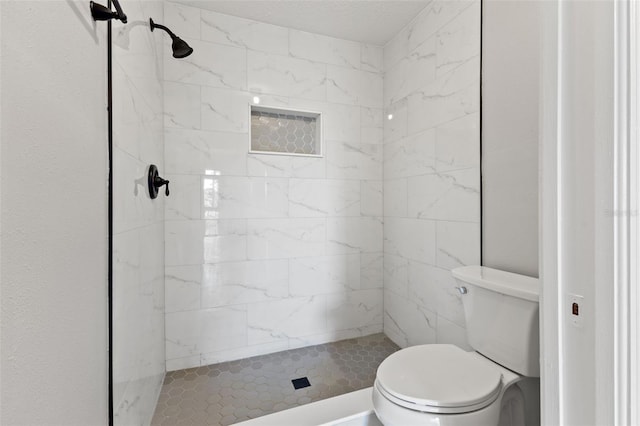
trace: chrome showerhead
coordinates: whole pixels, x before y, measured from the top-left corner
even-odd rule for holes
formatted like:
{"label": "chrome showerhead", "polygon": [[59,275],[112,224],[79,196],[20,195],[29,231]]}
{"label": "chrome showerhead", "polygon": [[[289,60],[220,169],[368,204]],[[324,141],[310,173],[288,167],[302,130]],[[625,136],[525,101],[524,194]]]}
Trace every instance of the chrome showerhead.
{"label": "chrome showerhead", "polygon": [[193,53],[193,49],[183,40],[177,36],[170,30],[165,26],[158,24],[154,23],[153,19],[150,18],[150,28],[152,32],[156,28],[162,29],[168,33],[172,39],[172,49],[174,58],[184,58],[188,56]]}

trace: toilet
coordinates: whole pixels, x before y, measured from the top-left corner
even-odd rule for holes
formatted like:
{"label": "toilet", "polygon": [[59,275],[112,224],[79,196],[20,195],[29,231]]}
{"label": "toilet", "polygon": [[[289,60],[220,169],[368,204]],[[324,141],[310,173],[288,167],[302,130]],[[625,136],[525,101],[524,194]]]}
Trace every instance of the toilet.
{"label": "toilet", "polygon": [[539,288],[537,279],[480,266],[467,266],[451,270],[461,294],[466,321],[468,342],[475,352],[467,352],[452,344],[427,344],[405,348],[389,356],[379,366],[373,388],[373,404],[376,415],[385,426],[436,425],[451,426],[518,426],[526,424],[526,416],[527,395],[518,384],[529,378],[539,378],[539,338],[538,311]]}

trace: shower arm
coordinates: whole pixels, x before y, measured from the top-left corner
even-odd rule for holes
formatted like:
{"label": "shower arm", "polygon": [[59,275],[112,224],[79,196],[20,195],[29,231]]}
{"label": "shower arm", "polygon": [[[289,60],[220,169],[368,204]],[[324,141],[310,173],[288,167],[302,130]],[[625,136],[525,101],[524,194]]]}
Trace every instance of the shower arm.
{"label": "shower arm", "polygon": [[156,28],[162,29],[163,30],[167,32],[171,37],[173,39],[177,37],[170,29],[163,25],[159,24],[156,24],[150,17],[150,23],[151,31],[152,31]]}

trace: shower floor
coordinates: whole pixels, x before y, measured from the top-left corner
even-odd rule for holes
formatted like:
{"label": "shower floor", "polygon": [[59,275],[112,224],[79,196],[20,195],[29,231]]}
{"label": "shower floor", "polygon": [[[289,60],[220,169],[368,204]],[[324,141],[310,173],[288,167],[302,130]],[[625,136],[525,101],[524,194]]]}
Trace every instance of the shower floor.
{"label": "shower floor", "polygon": [[[152,422],[152,426],[203,425],[227,425],[372,386],[378,365],[388,356],[400,348],[382,334],[368,336],[259,356],[245,359],[167,373]],[[311,386],[295,390],[291,380],[307,377]]]}

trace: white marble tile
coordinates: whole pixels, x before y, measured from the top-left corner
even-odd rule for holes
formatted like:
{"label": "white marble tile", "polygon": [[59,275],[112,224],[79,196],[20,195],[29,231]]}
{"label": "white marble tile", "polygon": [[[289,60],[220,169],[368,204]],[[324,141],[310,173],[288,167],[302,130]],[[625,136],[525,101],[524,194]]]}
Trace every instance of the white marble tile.
{"label": "white marble tile", "polygon": [[472,167],[478,167],[480,164],[480,143],[479,120],[479,113],[474,113],[459,119],[448,122],[436,128],[436,161],[435,163],[437,171],[448,171],[462,169]]}
{"label": "white marble tile", "polygon": [[383,132],[384,136],[384,144],[396,141],[407,136],[408,128],[408,103],[406,98],[405,98],[386,107],[385,111]]}
{"label": "white marble tile", "polygon": [[164,122],[165,128],[201,129],[201,90],[199,86],[185,84],[172,82],[165,82],[163,87],[164,91],[164,113],[165,117]]}
{"label": "white marble tile", "polygon": [[383,120],[383,108],[379,107],[368,107],[362,106],[360,109],[360,124],[362,128],[382,128],[384,123]]}
{"label": "white marble tile", "polygon": [[200,298],[201,293],[202,269],[201,265],[188,265],[186,266],[169,266],[165,268],[165,309],[167,313],[172,312],[194,310],[200,309],[201,305]]}
{"label": "white marble tile", "polygon": [[437,328],[436,343],[441,344],[453,344],[466,351],[473,351],[473,348],[468,344],[466,329],[438,315],[437,322],[438,326]]}
{"label": "white marble tile", "polygon": [[141,301],[141,296],[138,290],[140,286],[140,277],[142,265],[140,255],[141,248],[138,229],[114,235],[113,246],[113,267],[114,281],[117,285],[113,289],[113,309],[114,329],[119,331],[118,339],[125,345],[114,349],[114,359],[121,368],[120,374],[125,381],[131,372],[129,368],[133,359],[138,357],[134,346],[138,337],[134,331],[124,327],[128,322],[140,317],[137,311]]}
{"label": "white marble tile", "polygon": [[436,39],[433,37],[428,39],[396,64],[385,73],[384,98],[385,105],[389,105],[402,99],[410,94],[420,90],[430,83],[434,81],[436,77]]}
{"label": "white marble tile", "polygon": [[364,106],[378,108],[383,108],[383,78],[382,74],[362,71],[360,85],[359,105]]}
{"label": "white marble tile", "polygon": [[440,283],[439,279],[440,274],[449,272],[433,266],[411,260],[408,265],[408,298],[412,300],[419,305],[433,312],[438,312],[438,302],[440,287]]}
{"label": "white marble tile", "polygon": [[227,46],[190,39],[185,39],[196,53],[182,59],[177,60],[170,55],[165,55],[164,64],[165,81],[169,81],[238,90],[247,90],[247,82],[246,49]]}
{"label": "white marble tile", "polygon": [[336,254],[378,252],[382,251],[383,236],[383,227],[382,220],[378,218],[360,217],[347,217],[343,218],[327,218],[327,254]]}
{"label": "white marble tile", "polygon": [[383,48],[379,46],[365,44],[361,44],[361,69],[368,71],[375,72],[383,72]]}
{"label": "white marble tile", "polygon": [[384,281],[383,274],[383,265],[384,255],[381,251],[380,253],[364,253],[360,254],[360,286],[362,289],[379,288],[383,288]]}
{"label": "white marble tile", "polygon": [[199,131],[175,129],[165,129],[165,168],[167,173],[178,174],[219,175],[235,175],[242,176],[247,174],[247,154],[249,147],[248,134],[227,132]]}
{"label": "white marble tile", "polygon": [[202,264],[203,260],[202,245],[205,224],[201,221],[183,220],[185,221],[168,221],[165,225],[165,260],[166,266]]}
{"label": "white marble tile", "polygon": [[435,174],[413,177],[408,179],[408,217],[473,222],[479,222],[480,210],[479,170],[475,168],[467,169]]}
{"label": "white marble tile", "polygon": [[123,71],[133,65],[126,62],[114,63],[113,83],[118,89],[118,96],[114,97],[113,118],[115,124],[113,128],[113,140],[114,146],[145,162],[149,161],[151,156],[157,156],[162,157],[161,133],[163,129],[164,114],[161,82],[147,76],[134,77]]}
{"label": "white marble tile", "polygon": [[204,265],[201,288],[202,292],[202,308],[208,308],[281,299],[288,297],[289,274],[287,260],[265,260],[263,261],[228,262],[211,265]]}
{"label": "white marble tile", "polygon": [[140,375],[132,376],[127,383],[121,395],[117,391],[116,383],[114,383],[113,418],[114,424],[142,424],[151,421],[155,409],[156,401],[155,397],[162,386],[164,373],[160,373],[152,376],[140,377]]}
{"label": "white marble tile", "polygon": [[202,130],[209,130],[227,132],[247,133],[249,128],[249,97],[247,93],[243,92],[207,87],[201,87],[202,93],[201,92],[202,101],[201,107],[202,121]]}
{"label": "white marble tile", "polygon": [[475,57],[444,75],[439,77],[432,83],[408,96],[408,130],[409,134],[432,128],[436,126],[465,116],[479,111],[479,102],[480,96],[479,81],[480,75],[479,58]]}
{"label": "white marble tile", "polygon": [[408,203],[407,196],[407,179],[396,179],[392,180],[384,180],[384,216],[407,217],[407,207]]}
{"label": "white marble tile", "polygon": [[437,226],[437,265],[442,268],[451,269],[462,266],[473,265],[480,264],[480,223],[473,223],[438,221]]}
{"label": "white marble tile", "polygon": [[304,60],[283,56],[266,54],[254,51],[248,51],[248,89],[256,92],[323,101],[326,99],[326,65],[313,63]]}
{"label": "white marble tile", "polygon": [[140,241],[146,242],[141,247],[140,257],[141,261],[140,278],[143,285],[142,291],[148,294],[154,293],[153,309],[161,311],[164,304],[164,292],[162,289],[164,277],[164,250],[163,246],[164,238],[164,223],[161,221],[156,221],[138,229]]}
{"label": "white marble tile", "polygon": [[437,49],[436,37],[431,37],[411,51],[408,56],[409,66],[407,70],[408,76],[408,90],[407,94],[424,87],[434,81],[436,77]]}
{"label": "white marble tile", "polygon": [[481,6],[479,0],[467,8],[449,23],[440,29],[437,34],[437,71],[438,75],[443,75],[472,58],[480,55],[481,19]]}
{"label": "white marble tile", "polygon": [[292,298],[276,301],[249,304],[247,328],[249,345],[261,344],[278,341],[286,341],[290,337],[297,337],[326,332],[327,328],[326,313],[326,301],[324,296],[314,296],[310,297]]}
{"label": "white marble tile", "polygon": [[320,256],[325,254],[326,219],[316,218],[293,218],[283,219],[248,219],[248,253],[249,259],[269,259],[310,256]]}
{"label": "white marble tile", "polygon": [[247,159],[248,176],[278,177],[315,178],[324,178],[326,174],[325,158],[313,157],[302,157],[279,155],[248,154]]}
{"label": "white marble tile", "polygon": [[385,254],[387,253],[430,264],[435,264],[436,256],[436,226],[434,221],[428,220],[412,219],[390,217],[385,218],[384,241],[384,248]]}
{"label": "white marble tile", "polygon": [[352,180],[347,180],[329,179],[325,181],[326,195],[326,208],[328,216],[359,216],[361,211],[361,188],[360,181]]}
{"label": "white marble tile", "polygon": [[356,142],[342,142],[330,140],[326,142],[327,177],[337,179],[352,179],[375,180],[382,179],[382,161],[383,149],[381,145],[375,144],[364,144]]}
{"label": "white marble tile", "polygon": [[328,64],[326,74],[327,85],[326,87],[327,101],[335,103],[357,105],[380,108],[382,105],[382,92],[383,80],[381,74],[329,65]]}
{"label": "white marble tile", "polygon": [[327,202],[327,187],[326,180],[314,179],[299,179],[289,179],[289,211],[291,217],[324,217],[328,215]]}
{"label": "white marble tile", "polygon": [[397,62],[406,57],[409,52],[409,45],[408,41],[409,37],[409,27],[406,26],[393,38],[383,47],[383,66],[385,72],[389,71]]}
{"label": "white marble tile", "polygon": [[362,180],[360,183],[360,215],[365,216],[383,216],[383,182],[380,180]]}
{"label": "white marble tile", "polygon": [[411,346],[421,344],[430,344],[436,342],[437,316],[435,313],[428,310],[417,305],[412,301],[399,296],[392,292],[384,291],[384,326],[385,334],[402,347]]}
{"label": "white marble tile", "polygon": [[326,72],[327,86],[327,102],[356,105],[361,105],[361,98],[364,93],[362,89],[361,79],[364,78],[366,73],[357,69],[334,66],[329,65]]}
{"label": "white marble tile", "polygon": [[325,105],[323,109],[323,128],[325,144],[329,141],[355,142],[360,141],[360,117],[361,109],[357,106],[335,104],[331,103]]}
{"label": "white marble tile", "polygon": [[314,217],[337,216],[356,216],[360,215],[360,182],[352,180],[330,180],[308,179],[289,179],[289,212],[291,217]]}
{"label": "white marble tile", "polygon": [[200,39],[200,17],[201,9],[196,7],[192,7],[167,1],[163,2],[164,10],[164,20],[163,24],[172,29],[172,31],[184,38],[193,39]]}
{"label": "white marble tile", "polygon": [[198,367],[201,365],[201,355],[194,355],[192,356],[184,357],[173,359],[166,359],[166,371],[168,372],[180,370],[189,368]]}
{"label": "white marble tile", "polygon": [[349,291],[333,294],[327,296],[327,327],[331,330],[338,330],[353,329],[368,326],[372,324],[378,324],[383,322],[383,293],[382,289],[371,289],[367,290]]}
{"label": "white marble tile", "polygon": [[288,341],[277,341],[268,343],[255,345],[249,345],[244,347],[219,351],[208,353],[203,353],[200,359],[201,365],[210,365],[230,361],[249,358],[251,357],[283,351],[289,349]]}
{"label": "white marble tile", "polygon": [[297,258],[289,259],[289,272],[290,280],[289,287],[291,296],[310,296],[347,291],[360,288],[360,255],[343,255]]}
{"label": "white marble tile", "polygon": [[360,139],[361,143],[377,144],[382,144],[384,139],[383,127],[363,127],[360,129],[361,135]]}
{"label": "white marble tile", "polygon": [[247,257],[247,224],[246,220],[240,219],[232,219],[230,220],[208,220],[204,221],[204,226],[203,251],[205,263],[213,263],[223,261],[245,260]]}
{"label": "white marble tile", "polygon": [[286,28],[215,12],[202,10],[202,40],[231,46],[242,47],[253,50],[282,55],[288,55],[288,29]]}
{"label": "white marble tile", "polygon": [[401,139],[396,142],[384,144],[384,173],[385,179],[391,179],[421,175],[435,172],[436,143],[436,134],[435,130],[429,130]]}
{"label": "white marble tile", "polygon": [[441,28],[457,18],[463,11],[474,3],[479,4],[479,0],[438,0],[430,3],[416,18],[409,26],[407,39],[408,43],[408,50],[411,51],[437,32]]}
{"label": "white marble tile", "polygon": [[232,219],[230,220],[189,220],[169,221],[165,223],[165,262],[167,266],[186,265],[196,265],[204,263],[211,263],[222,261],[245,260],[247,256],[247,222],[243,219]]}
{"label": "white marble tile", "polygon": [[456,324],[463,327],[465,326],[465,316],[464,309],[461,297],[462,297],[456,287],[460,285],[453,277],[448,269],[437,268],[434,272],[434,276],[437,282],[438,287],[437,310],[438,316],[443,317]]}
{"label": "white marble tile", "polygon": [[289,209],[288,192],[288,180],[279,178],[241,177],[228,176],[202,176],[202,219],[237,218],[286,217]]}
{"label": "white marble tile", "polygon": [[247,345],[247,307],[243,305],[238,306],[171,313],[166,314],[166,353],[167,359],[171,359],[190,356],[203,353],[235,348]]}
{"label": "white marble tile", "polygon": [[406,298],[408,297],[409,273],[409,262],[406,258],[386,253],[384,255],[383,264],[384,290],[389,291]]}
{"label": "white marble tile", "polygon": [[328,64],[339,65],[350,68],[359,69],[361,58],[360,44],[355,42],[297,30],[290,30],[289,35],[289,52],[292,57]]}
{"label": "white marble tile", "polygon": [[[163,177],[169,180],[170,196],[165,199],[165,220],[196,219],[200,219],[201,202],[200,181],[200,177],[193,175],[183,175],[167,174]],[[164,189],[163,187],[160,192],[163,193]]]}
{"label": "white marble tile", "polygon": [[117,147],[114,151],[114,164],[119,172],[114,173],[113,185],[114,199],[119,201],[113,217],[114,233],[119,233],[141,227],[153,222],[162,220],[164,199],[151,200],[148,191],[147,180],[148,164],[143,163]]}

